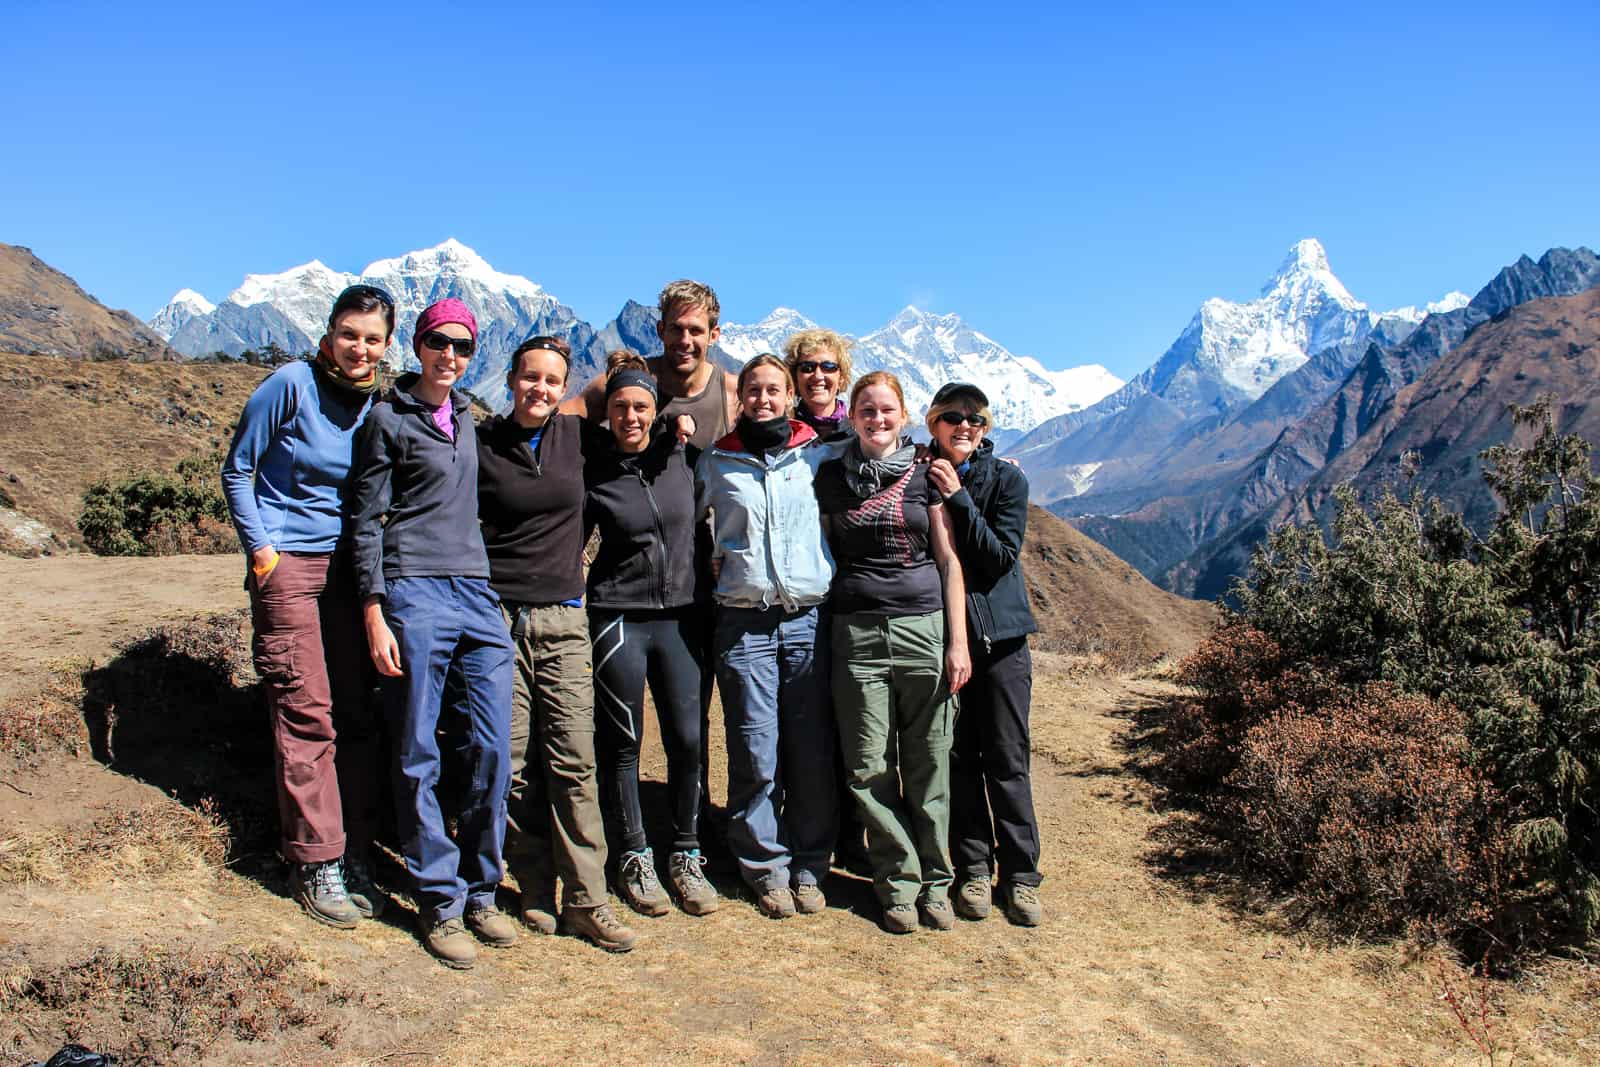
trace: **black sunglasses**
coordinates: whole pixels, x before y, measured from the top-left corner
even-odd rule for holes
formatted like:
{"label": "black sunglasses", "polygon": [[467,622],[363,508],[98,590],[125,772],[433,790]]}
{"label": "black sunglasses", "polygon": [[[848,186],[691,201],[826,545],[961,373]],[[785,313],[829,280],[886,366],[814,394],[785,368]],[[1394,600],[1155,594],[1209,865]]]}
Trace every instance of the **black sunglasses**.
{"label": "black sunglasses", "polygon": [[947,410],[939,414],[938,420],[948,425],[958,426],[965,422],[976,428],[982,429],[987,426],[988,420],[983,415],[975,413],[969,414],[953,410]]}
{"label": "black sunglasses", "polygon": [[392,310],[395,308],[395,301],[391,294],[382,288],[371,284],[359,283],[346,288],[335,301],[336,303],[348,295],[359,295],[375,298]]}
{"label": "black sunglasses", "polygon": [[796,363],[795,369],[797,373],[806,374],[813,373],[820,369],[826,373],[833,373],[840,370],[840,364],[833,361],[815,361],[807,360]]}
{"label": "black sunglasses", "polygon": [[421,345],[433,351],[441,351],[451,347],[458,358],[470,358],[475,350],[475,342],[470,339],[455,338],[438,331],[429,331],[420,338]]}

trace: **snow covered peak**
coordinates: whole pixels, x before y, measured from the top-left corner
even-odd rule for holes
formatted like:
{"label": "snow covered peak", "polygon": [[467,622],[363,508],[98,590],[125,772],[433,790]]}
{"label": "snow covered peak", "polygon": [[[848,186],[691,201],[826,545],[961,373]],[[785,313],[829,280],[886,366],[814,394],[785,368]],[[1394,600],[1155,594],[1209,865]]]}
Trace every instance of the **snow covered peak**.
{"label": "snow covered peak", "polygon": [[334,271],[318,260],[314,260],[277,274],[248,274],[241,285],[227,298],[227,302],[243,307],[275,301],[284,294],[326,291],[330,296],[334,295],[352,280],[350,276]]}
{"label": "snow covered peak", "polygon": [[1471,296],[1460,291],[1453,290],[1444,295],[1441,299],[1428,303],[1425,309],[1428,314],[1441,314],[1450,312],[1466,306],[1471,303]]}
{"label": "snow covered peak", "polygon": [[196,314],[206,314],[215,310],[215,306],[201,294],[190,288],[185,288],[178,291],[168,302],[169,307],[175,305],[181,306]]}
{"label": "snow covered peak", "polygon": [[1324,248],[1316,238],[1305,238],[1291,248],[1275,273],[1261,288],[1261,298],[1275,298],[1284,303],[1303,305],[1309,301],[1331,300],[1349,310],[1366,307],[1352,296],[1332,271]]}
{"label": "snow covered peak", "polygon": [[409,252],[401,256],[373,261],[361,273],[367,279],[430,279],[442,273],[478,283],[485,288],[523,297],[535,297],[543,292],[541,287],[526,277],[499,272],[470,247],[452,237],[435,246]]}
{"label": "snow covered peak", "polygon": [[1316,238],[1306,238],[1297,242],[1290,250],[1275,275],[1275,279],[1291,274],[1319,271],[1331,272],[1325,248]]}

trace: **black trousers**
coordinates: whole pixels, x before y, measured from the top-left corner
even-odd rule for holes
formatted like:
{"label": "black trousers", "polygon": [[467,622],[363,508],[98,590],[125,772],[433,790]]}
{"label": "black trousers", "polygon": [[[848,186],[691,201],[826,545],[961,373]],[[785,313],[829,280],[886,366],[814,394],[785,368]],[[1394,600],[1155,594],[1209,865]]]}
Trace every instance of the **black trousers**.
{"label": "black trousers", "polygon": [[1038,870],[1040,842],[1031,789],[1029,716],[1032,683],[1031,660],[1026,637],[996,643],[986,652],[980,645],[972,648],[973,678],[961,691],[951,759],[951,856],[958,881],[971,878],[987,879],[997,868],[1001,881],[1037,885],[1043,880]]}

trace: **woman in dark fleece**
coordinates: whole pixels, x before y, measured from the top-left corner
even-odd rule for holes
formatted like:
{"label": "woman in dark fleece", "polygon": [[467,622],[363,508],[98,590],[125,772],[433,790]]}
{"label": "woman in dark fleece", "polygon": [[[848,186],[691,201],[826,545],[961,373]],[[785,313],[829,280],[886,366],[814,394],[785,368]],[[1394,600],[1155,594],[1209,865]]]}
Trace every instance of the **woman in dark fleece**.
{"label": "woman in dark fleece", "polygon": [[[395,798],[404,858],[417,886],[419,924],[424,944],[443,963],[458,970],[473,966],[478,951],[468,929],[493,947],[512,944],[516,927],[494,905],[500,879],[508,773],[513,652],[497,596],[489,586],[489,566],[478,522],[476,437],[467,396],[453,389],[474,351],[478,323],[460,300],[446,299],[427,307],[416,323],[414,345],[422,370],[401,377],[385,399],[374,405],[359,433],[351,486],[355,563],[370,654],[383,679],[384,704],[395,749]],[[441,729],[465,779],[448,815],[439,796]],[[445,828],[451,815],[457,824],[454,837]],[[441,714],[447,692],[452,706]]]}
{"label": "woman in dark fleece", "polygon": [[596,724],[605,808],[613,837],[620,843],[618,891],[633,909],[648,916],[666,913],[669,904],[656,876],[654,854],[647,841],[639,793],[639,754],[645,726],[644,694],[648,679],[666,754],[673,836],[666,867],[671,892],[688,915],[705,915],[718,909],[718,894],[704,876],[698,831],[698,805],[702,779],[700,697],[705,613],[709,612],[708,545],[698,537],[693,469],[700,452],[657,424],[657,385],[642,356],[615,352],[606,383],[606,408],[613,444],[586,463],[585,533],[598,528],[601,543],[588,573],[589,630],[593,644]]}
{"label": "woman in dark fleece", "polygon": [[985,435],[990,422],[987,397],[977,386],[952,382],[936,393],[926,419],[937,453],[928,470],[928,483],[940,496],[966,580],[966,621],[972,665],[972,679],[962,691],[951,759],[950,847],[957,880],[955,911],[965,919],[982,920],[991,908],[991,878],[998,867],[1002,903],[1011,922],[1030,927],[1040,923],[1040,840],[1031,791],[1029,718],[1032,667],[1026,636],[1036,630],[1019,561],[1028,509],[1028,482],[1019,468],[996,459]]}

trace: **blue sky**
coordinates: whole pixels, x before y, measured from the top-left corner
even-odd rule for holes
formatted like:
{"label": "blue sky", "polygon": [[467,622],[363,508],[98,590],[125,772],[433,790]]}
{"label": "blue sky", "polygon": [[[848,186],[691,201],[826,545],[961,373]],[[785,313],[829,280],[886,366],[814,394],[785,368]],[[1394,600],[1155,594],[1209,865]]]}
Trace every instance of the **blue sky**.
{"label": "blue sky", "polygon": [[1426,302],[1455,287],[1472,292],[1507,261],[1558,244],[1600,246],[1600,5],[1067,5],[813,4],[793,13],[747,5],[153,5],[154,9],[19,0],[0,45],[7,162],[0,170],[0,241],[26,245],[105,302],[147,317],[184,285],[219,301],[249,272],[275,272],[316,257],[344,271],[455,235],[502,270],[528,275],[597,325],[675,276],[696,276],[716,286],[729,321],[753,321],[781,303],[850,333],[873,330],[907,303],[961,316],[1008,347],[1057,367],[1098,361],[1127,378],[1156,359],[1207,296],[1251,297],[1297,238],[1317,236],[1351,292],[1375,307]]}

